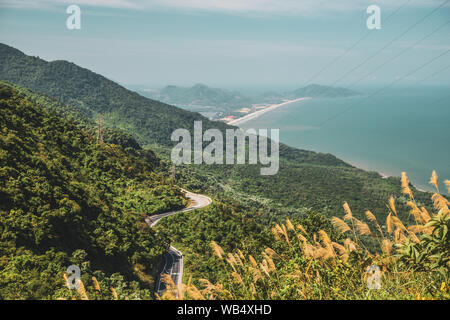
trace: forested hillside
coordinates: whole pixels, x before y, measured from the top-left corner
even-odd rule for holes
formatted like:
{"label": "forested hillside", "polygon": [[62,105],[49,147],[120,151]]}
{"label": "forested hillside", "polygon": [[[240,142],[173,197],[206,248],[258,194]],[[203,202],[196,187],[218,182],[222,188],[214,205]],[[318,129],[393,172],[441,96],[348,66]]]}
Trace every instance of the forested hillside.
{"label": "forested hillside", "polygon": [[349,97],[358,95],[358,93],[354,91],[345,88],[339,87],[335,87],[325,86],[314,84],[312,84],[305,87],[297,89],[293,91],[288,93],[288,96],[292,98],[307,97],[313,97],[334,98],[338,98]]}
{"label": "forested hillside", "polygon": [[[380,223],[380,231],[389,228],[386,218],[387,199],[394,201],[399,217],[407,226],[416,222],[408,207],[410,201],[399,178],[383,179],[376,173],[355,168],[332,155],[297,149],[280,144],[280,170],[276,176],[260,176],[260,165],[185,165],[174,167],[169,158],[171,147],[170,134],[177,128],[192,129],[194,120],[203,120],[203,129],[216,128],[222,131],[231,127],[221,123],[210,121],[200,115],[142,97],[97,74],[65,61],[49,62],[25,55],[16,49],[0,44],[0,78],[1,82],[0,103],[0,224],[2,239],[0,250],[0,298],[70,298],[70,291],[64,288],[63,274],[68,265],[74,264],[82,266],[83,280],[91,298],[111,298],[111,293],[97,292],[91,276],[96,276],[102,288],[115,287],[120,298],[152,298],[155,275],[159,272],[166,247],[172,241],[186,256],[186,276],[193,275],[193,284],[201,286],[201,278],[224,284],[236,298],[278,298],[299,297],[297,287],[287,280],[272,288],[265,282],[251,294],[228,280],[234,278],[219,257],[211,256],[211,242],[221,246],[225,252],[254,257],[260,261],[268,260],[261,251],[268,246],[286,257],[277,267],[283,275],[296,277],[291,267],[299,265],[308,275],[310,260],[299,254],[304,248],[300,242],[294,250],[279,243],[281,238],[270,232],[271,228],[289,219],[305,227],[311,245],[318,246],[317,235],[322,230],[340,246],[344,237],[331,223],[331,217],[341,215],[343,202],[353,209],[352,219],[362,219],[368,209]],[[215,198],[212,206],[199,212],[179,214],[161,222],[154,232],[143,221],[145,215],[173,210],[186,204],[175,185],[202,192]],[[359,255],[355,265],[341,273],[330,272],[329,266],[315,266],[321,277],[333,277],[335,282],[362,271],[365,263]],[[414,193],[414,202],[426,211],[434,209],[430,194],[418,191],[406,183]],[[369,256],[377,251],[377,238],[363,234],[365,254]],[[311,293],[334,298],[345,297],[324,288],[330,288],[326,281],[318,292],[309,287]],[[213,298],[226,298],[220,290]],[[441,278],[433,278],[433,287]],[[356,283],[348,282],[349,289]],[[347,293],[354,298],[359,294]],[[99,128],[102,139],[97,138]]]}
{"label": "forested hillside", "polygon": [[[103,287],[114,287],[122,298],[152,297],[154,276],[159,268],[167,239],[163,234],[155,234],[144,221],[145,215],[171,210],[185,205],[185,201],[176,187],[159,174],[155,173],[148,162],[123,150],[121,146],[105,143],[98,143],[94,137],[54,111],[54,105],[43,106],[2,82],[0,90],[0,232],[2,239],[0,246],[0,299],[22,298],[52,298],[67,297],[68,291],[64,289],[63,273],[70,264],[82,266],[83,281],[87,284],[93,283],[91,277],[95,276]],[[46,97],[40,97],[35,94],[33,99],[45,105]]]}
{"label": "forested hillside", "polygon": [[[450,300],[449,270],[450,266],[450,235],[448,231],[450,224],[450,202],[439,194],[438,187],[432,197],[434,204],[430,212],[419,204],[409,186],[407,175],[402,175],[402,193],[408,198],[409,213],[415,218],[414,224],[409,226],[403,223],[394,198],[387,199],[384,217],[378,220],[371,211],[365,211],[364,218],[356,219],[350,206],[345,201],[343,207],[331,221],[318,214],[310,214],[302,218],[287,218],[282,222],[273,225],[270,232],[265,228],[253,239],[264,239],[264,242],[244,241],[238,247],[229,245],[236,242],[231,236],[220,232],[228,227],[239,237],[246,230],[257,232],[247,220],[237,226],[223,215],[216,219],[211,219],[211,213],[203,212],[196,215],[180,215],[172,217],[159,226],[170,230],[179,247],[183,247],[188,259],[185,284],[178,288],[167,278],[168,289],[162,299],[182,299],[309,300],[356,300],[389,299]],[[434,185],[438,185],[438,176],[434,171],[431,180]],[[192,226],[188,229],[176,227],[182,224]],[[450,190],[450,181],[446,180],[446,185]],[[229,222],[224,226],[220,224],[225,221]]]}
{"label": "forested hillside", "polygon": [[[399,198],[400,206],[404,205],[405,199],[401,196],[398,178],[383,179],[376,173],[364,171],[353,167],[331,155],[296,149],[280,144],[281,165],[279,173],[273,177],[266,177],[259,175],[259,168],[253,165],[237,166],[188,166],[178,168],[180,182],[195,187],[201,182],[198,190],[202,190],[222,194],[224,190],[232,197],[247,198],[256,198],[258,206],[265,204],[264,209],[276,215],[303,212],[308,209],[319,210],[330,216],[340,209],[343,201],[348,201],[360,216],[369,206],[378,216],[385,207],[384,200],[391,195]],[[143,146],[152,145],[162,157],[170,154],[170,146],[175,145],[170,140],[171,133],[178,128],[193,128],[194,120],[203,120],[203,129],[216,128],[222,131],[232,127],[220,122],[213,122],[199,115],[143,97],[97,74],[66,61],[47,62],[39,58],[28,56],[16,49],[0,43],[0,79],[11,82],[56,98],[66,104],[73,105],[93,119],[99,114],[103,116],[106,126],[122,129],[133,136]],[[424,193],[416,191],[416,197],[429,205],[429,197]],[[318,86],[310,86],[310,90],[321,91],[335,90]],[[169,172],[169,166],[162,171]],[[336,88],[340,95],[343,90]]]}
{"label": "forested hillside", "polygon": [[129,90],[102,76],[67,61],[56,61],[48,62],[36,57],[28,56],[18,50],[0,43],[0,80],[4,80],[53,97],[65,104],[73,106],[90,118],[95,119],[97,115],[102,115],[106,125],[122,129],[133,134],[141,145],[156,143],[164,145],[171,145],[170,137],[172,132],[177,128],[193,128],[194,120],[204,120],[204,127],[213,127],[224,128],[226,124],[218,123],[212,123],[200,115],[157,101],[149,99]]}
{"label": "forested hillside", "polygon": [[176,105],[183,105],[212,106],[219,107],[223,110],[230,111],[245,107],[249,107],[252,103],[252,99],[245,96],[238,92],[209,87],[203,84],[196,84],[191,87],[181,87],[170,85],[160,90],[156,90],[151,92],[147,92],[148,95],[153,98],[168,103]]}

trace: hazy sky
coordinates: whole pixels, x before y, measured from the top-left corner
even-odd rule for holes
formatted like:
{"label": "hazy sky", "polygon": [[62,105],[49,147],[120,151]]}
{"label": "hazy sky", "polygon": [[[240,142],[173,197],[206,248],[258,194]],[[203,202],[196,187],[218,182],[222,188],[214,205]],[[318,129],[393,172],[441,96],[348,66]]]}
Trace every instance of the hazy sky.
{"label": "hazy sky", "polygon": [[[89,0],[75,1],[0,0],[0,41],[30,54],[49,60],[68,60],[125,84],[140,84],[152,87],[160,87],[168,84],[191,85],[199,82],[224,88],[253,87],[299,87],[368,32],[366,8],[372,4],[380,5],[382,29],[373,31],[343,58],[323,72],[313,82],[328,85],[348,74],[335,85],[347,86],[374,70],[378,71],[357,84],[384,84],[404,75],[450,49],[450,23],[444,25],[450,18],[450,1],[412,29],[407,30],[445,0],[329,0],[135,0]],[[412,84],[450,66],[450,54],[446,54],[398,84]],[[81,30],[66,29],[67,6],[75,3],[81,7]],[[428,84],[450,84],[450,68],[424,82]],[[444,27],[382,68],[376,68],[435,30],[440,26]],[[404,32],[405,34],[359,68],[352,70]],[[404,7],[386,21],[387,17],[406,2]]]}

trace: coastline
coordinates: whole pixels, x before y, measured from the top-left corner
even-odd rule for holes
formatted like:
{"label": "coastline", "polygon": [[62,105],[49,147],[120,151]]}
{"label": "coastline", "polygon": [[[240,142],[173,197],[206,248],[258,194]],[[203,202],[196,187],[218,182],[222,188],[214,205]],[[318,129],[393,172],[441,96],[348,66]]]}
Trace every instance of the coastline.
{"label": "coastline", "polygon": [[[283,102],[279,104],[274,104],[262,109],[243,116],[239,118],[231,120],[227,124],[239,126],[241,124],[247,121],[257,118],[265,113],[288,104],[305,100],[312,99],[309,97],[303,97],[305,98],[300,98]],[[391,177],[396,177],[400,178],[400,176],[388,169],[388,171],[384,171],[383,166],[378,166],[377,170],[371,165],[365,164],[359,160],[349,159],[342,155],[337,158],[341,159],[354,167],[362,170],[368,172],[372,171],[377,173],[382,179],[387,179]],[[426,193],[434,192],[425,185],[421,184],[420,187],[412,183],[410,184],[418,191]],[[298,147],[291,145],[295,148],[299,148]],[[398,172],[401,172],[400,168]],[[346,160],[343,158],[347,158]],[[381,169],[382,171],[378,171]]]}
{"label": "coastline", "polygon": [[345,160],[343,160],[354,167],[365,171],[368,172],[373,171],[371,172],[376,172],[382,179],[386,179],[392,176],[392,175],[373,169],[367,166],[365,166],[357,162],[350,160],[351,161]]}
{"label": "coastline", "polygon": [[299,98],[292,100],[286,101],[282,103],[278,104],[271,105],[268,107],[261,110],[256,111],[234,120],[228,122],[227,124],[232,125],[237,125],[256,118],[262,115],[263,114],[276,109],[285,105],[300,101],[312,99],[309,97],[301,97],[303,98]]}
{"label": "coastline", "polygon": [[[345,161],[348,163],[353,166],[357,168],[368,172],[371,171],[378,173],[378,174],[382,179],[386,179],[390,177],[394,177],[394,175],[390,175],[383,172],[372,169],[364,166],[359,163],[353,162],[355,161]],[[421,192],[430,193],[431,191],[420,188],[411,183],[412,186],[417,190]]]}

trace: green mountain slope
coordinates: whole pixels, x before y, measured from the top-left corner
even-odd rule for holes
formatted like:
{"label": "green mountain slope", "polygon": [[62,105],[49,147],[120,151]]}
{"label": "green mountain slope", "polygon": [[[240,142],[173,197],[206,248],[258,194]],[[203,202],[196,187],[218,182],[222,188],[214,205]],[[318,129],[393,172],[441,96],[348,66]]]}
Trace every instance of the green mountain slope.
{"label": "green mountain slope", "polygon": [[152,98],[172,104],[179,105],[215,106],[217,107],[221,107],[225,110],[230,109],[234,109],[251,106],[252,101],[249,97],[244,96],[238,92],[233,92],[221,89],[209,87],[203,84],[197,84],[191,87],[180,87],[171,85],[157,91],[149,93]]}
{"label": "green mountain slope", "polygon": [[[93,72],[66,61],[56,61],[48,62],[36,57],[27,56],[18,50],[0,43],[0,79],[4,80],[53,97],[65,104],[68,104],[75,107],[89,117],[95,119],[97,115],[102,115],[106,125],[122,129],[132,133],[141,145],[156,143],[164,145],[170,145],[170,134],[177,128],[192,128],[194,120],[203,120],[205,125],[212,127],[212,123],[200,115],[171,106],[164,103],[146,98],[121,86],[106,78]],[[224,128],[225,124],[217,123],[214,127]]]}
{"label": "green mountain slope", "polygon": [[109,144],[119,145],[127,152],[145,159],[148,164],[152,164],[155,168],[158,164],[159,160],[151,149],[143,149],[132,135],[122,130],[106,127],[101,124],[98,120],[94,121],[90,119],[85,115],[73,107],[68,105],[64,105],[54,98],[40,93],[38,94],[25,88],[0,80],[0,84],[14,88],[22,96],[28,100],[44,108],[48,109],[62,117],[67,119],[75,124],[84,131],[93,136],[97,137],[100,131],[102,141]]}
{"label": "green mountain slope", "polygon": [[315,84],[312,84],[307,86],[293,91],[289,93],[290,98],[309,97],[335,98],[341,98],[354,96],[359,95],[359,93],[345,88],[337,87],[324,86]]}
{"label": "green mountain slope", "polygon": [[[122,297],[131,294],[135,297],[151,297],[153,277],[158,270],[165,247],[165,237],[156,234],[144,223],[144,215],[166,211],[181,207],[186,204],[177,188],[160,175],[155,173],[147,162],[124,151],[119,145],[96,143],[96,139],[70,121],[64,119],[49,106],[45,108],[9,86],[0,83],[0,232],[2,239],[0,246],[0,299],[21,298],[55,298],[67,296],[69,291],[63,287],[63,273],[68,266],[77,265],[81,267],[83,279],[87,285],[92,283],[91,277],[95,275],[104,287],[114,286]],[[34,100],[46,101],[47,98],[35,95]]]}
{"label": "green mountain slope", "polygon": [[[91,276],[98,277],[102,288],[116,287],[121,298],[150,297],[155,273],[159,271],[165,242],[175,241],[186,257],[186,270],[198,279],[206,276],[212,280],[229,277],[220,271],[218,261],[211,254],[210,241],[218,242],[228,252],[239,248],[258,257],[263,247],[276,245],[268,227],[272,222],[284,220],[288,216],[305,224],[309,232],[324,229],[335,239],[340,238],[331,228],[329,216],[341,216],[343,202],[347,200],[356,218],[363,216],[366,209],[370,209],[382,222],[386,221],[386,201],[391,195],[395,197],[399,216],[408,214],[405,205],[407,198],[401,194],[399,178],[382,179],[377,173],[357,169],[331,155],[295,149],[280,144],[280,172],[275,176],[261,176],[258,165],[200,165],[184,165],[176,168],[175,181],[190,190],[204,192],[214,197],[214,204],[206,210],[173,216],[161,222],[155,233],[144,225],[141,214],[159,212],[182,206],[183,200],[170,179],[163,178],[171,172],[170,151],[170,134],[177,128],[192,128],[194,120],[202,120],[204,129],[216,127],[222,130],[230,127],[224,124],[212,122],[201,116],[142,97],[90,71],[64,61],[50,62],[27,56],[8,46],[0,45],[0,78],[49,95],[44,96],[13,85],[1,84],[0,97],[0,224],[2,239],[0,246],[0,298],[46,298],[71,297],[63,286],[62,275],[67,266],[74,264],[81,266],[90,297],[99,297],[93,288]],[[124,129],[127,133],[105,127],[105,144],[95,142],[96,118],[102,114],[106,127]],[[153,144],[163,161],[158,161],[150,151],[142,150],[139,145]],[[415,199],[422,204],[430,204],[428,195],[415,191]],[[63,100],[63,105],[52,97]]]}
{"label": "green mountain slope", "polygon": [[[258,198],[258,205],[262,202],[284,214],[299,210],[303,213],[305,208],[313,208],[331,215],[342,206],[343,201],[349,201],[353,209],[361,214],[369,207],[377,213],[384,211],[386,198],[391,195],[401,197],[398,179],[383,179],[375,173],[366,172],[350,166],[332,155],[296,149],[280,144],[281,165],[279,174],[274,177],[264,177],[259,175],[259,167],[250,165],[238,166],[188,166],[179,170],[180,175],[185,177],[181,182],[199,188],[211,187],[212,192],[221,193],[224,189],[234,197],[238,196]],[[210,121],[200,115],[142,97],[95,73],[64,61],[47,62],[37,58],[27,56],[17,50],[5,45],[0,45],[0,78],[52,96],[67,104],[73,105],[95,119],[97,114],[101,114],[105,121],[105,125],[122,129],[135,137],[141,145],[152,145],[164,156],[171,154],[169,147],[175,145],[170,140],[171,133],[178,128],[192,129],[194,120],[203,120],[203,129],[216,128],[222,131],[231,127],[223,123]],[[323,90],[321,86],[309,86],[312,91]],[[416,197],[428,199],[423,193],[418,192]],[[184,175],[182,170],[188,170]]]}

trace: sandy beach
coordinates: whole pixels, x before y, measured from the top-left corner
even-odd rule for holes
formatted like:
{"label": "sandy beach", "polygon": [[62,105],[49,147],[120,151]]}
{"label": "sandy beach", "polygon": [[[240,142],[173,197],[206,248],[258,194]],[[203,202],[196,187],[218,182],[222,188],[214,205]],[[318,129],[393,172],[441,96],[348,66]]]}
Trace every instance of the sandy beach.
{"label": "sandy beach", "polygon": [[280,104],[276,104],[268,106],[268,107],[261,110],[259,110],[228,122],[228,124],[233,125],[238,125],[252,119],[254,119],[260,116],[265,113],[273,110],[291,103],[312,99],[309,97],[302,97],[304,98],[300,98],[292,100],[287,101]]}
{"label": "sandy beach", "polygon": [[[377,172],[382,179],[386,179],[392,176],[383,172],[375,170],[356,162],[352,161],[346,161],[346,162],[359,169],[366,171],[373,171]],[[412,186],[417,190],[422,192],[426,192],[430,193],[431,191],[423,189],[414,185],[411,183]],[[400,177],[399,175],[398,177]]]}

